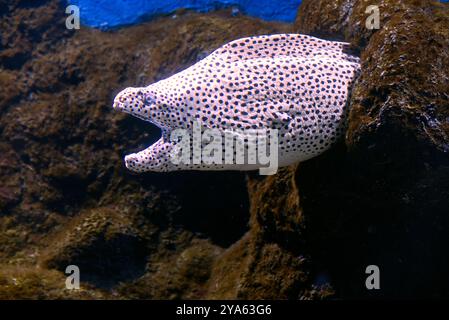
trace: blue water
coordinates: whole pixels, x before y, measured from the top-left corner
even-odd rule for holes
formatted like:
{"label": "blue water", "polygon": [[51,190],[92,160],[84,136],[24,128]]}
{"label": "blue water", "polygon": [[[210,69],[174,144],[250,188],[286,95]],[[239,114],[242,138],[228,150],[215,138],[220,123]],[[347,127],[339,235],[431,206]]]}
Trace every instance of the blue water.
{"label": "blue water", "polygon": [[[92,27],[105,29],[134,24],[147,20],[160,15],[169,14],[180,8],[185,8],[201,12],[206,12],[227,7],[234,7],[244,14],[270,21],[294,22],[298,8],[302,0],[65,0],[69,3],[80,7],[80,15],[82,24]],[[449,2],[449,0],[441,0],[441,2]]]}
{"label": "blue water", "polygon": [[159,15],[171,13],[180,8],[185,8],[201,12],[206,12],[227,7],[234,7],[244,14],[270,21],[275,21],[294,22],[301,0],[69,0],[68,3],[76,5],[80,8],[80,16],[82,24],[92,27],[106,29],[126,25],[135,24]]}

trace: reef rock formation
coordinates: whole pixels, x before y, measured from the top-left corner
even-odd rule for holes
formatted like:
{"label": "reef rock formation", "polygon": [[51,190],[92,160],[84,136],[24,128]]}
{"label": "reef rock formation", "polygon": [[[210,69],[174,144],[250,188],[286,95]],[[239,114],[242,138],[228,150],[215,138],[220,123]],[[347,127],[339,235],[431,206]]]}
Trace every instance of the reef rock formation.
{"label": "reef rock formation", "polygon": [[[445,254],[449,244],[447,233],[449,226],[447,211],[449,204],[449,77],[449,9],[447,5],[431,1],[378,1],[380,12],[380,30],[369,30],[364,28],[367,17],[365,1],[304,1],[295,26],[296,31],[331,35],[339,32],[362,53],[362,74],[353,91],[351,103],[349,126],[344,145],[321,158],[303,164],[298,171],[298,181],[304,214],[309,222],[307,243],[320,258],[315,260],[327,268],[338,294],[342,296],[448,296],[449,284],[446,276],[449,264]],[[365,276],[365,267],[371,264],[378,265],[382,272],[382,291],[368,292],[361,281]],[[337,14],[343,11],[347,13],[345,17]]]}

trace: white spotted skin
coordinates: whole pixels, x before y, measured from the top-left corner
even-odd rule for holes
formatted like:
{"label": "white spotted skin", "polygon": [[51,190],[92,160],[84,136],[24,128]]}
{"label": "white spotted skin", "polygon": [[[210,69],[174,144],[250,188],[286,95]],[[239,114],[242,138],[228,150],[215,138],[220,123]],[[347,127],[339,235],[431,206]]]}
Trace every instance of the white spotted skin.
{"label": "white spotted skin", "polygon": [[200,122],[203,129],[215,128],[221,131],[257,129],[279,129],[279,166],[285,166],[315,157],[330,148],[344,132],[347,115],[348,99],[352,85],[360,69],[359,58],[343,53],[348,44],[324,40],[300,34],[280,34],[239,39],[225,45],[189,68],[166,79],[142,88],[128,88],[116,95],[114,107],[159,126],[163,132],[161,139],[144,151],[127,156],[125,160],[127,168],[135,172],[156,171],[162,172],[180,170],[258,170],[258,165],[174,165],[168,156],[174,145],[169,139],[170,132],[177,128],[190,129],[195,121]]}

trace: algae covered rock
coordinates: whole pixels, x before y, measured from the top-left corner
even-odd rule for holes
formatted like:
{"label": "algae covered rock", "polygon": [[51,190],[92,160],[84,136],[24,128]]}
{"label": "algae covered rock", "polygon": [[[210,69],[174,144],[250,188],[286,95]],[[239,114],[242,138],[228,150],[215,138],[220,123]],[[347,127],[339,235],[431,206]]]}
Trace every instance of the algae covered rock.
{"label": "algae covered rock", "polygon": [[[345,142],[327,154],[301,165],[298,171],[298,187],[304,216],[307,221],[306,243],[314,253],[313,261],[329,272],[332,284],[341,296],[439,296],[448,294],[448,282],[444,280],[449,261],[445,258],[448,243],[447,232],[449,221],[447,216],[449,168],[447,113],[448,109],[449,39],[448,35],[449,9],[447,5],[431,1],[380,1],[372,4],[379,6],[381,17],[380,30],[364,30],[366,1],[329,2],[325,1],[304,1],[303,7],[312,8],[301,12],[296,25],[298,30],[327,34],[341,33],[361,51],[362,73],[355,85],[350,103],[349,127]],[[382,290],[377,293],[368,292],[362,283],[365,267],[372,264],[378,265],[383,272]],[[346,19],[339,21],[334,13],[350,8]]]}
{"label": "algae covered rock", "polygon": [[325,38],[338,38],[342,40],[350,42],[354,45],[354,49],[359,49],[363,48],[368,44],[370,37],[379,30],[375,28],[367,28],[367,24],[372,22],[373,13],[378,12],[379,24],[381,30],[390,20],[398,18],[398,13],[405,16],[405,18],[410,18],[417,11],[426,11],[426,8],[435,7],[433,8],[446,6],[433,0],[412,0],[408,1],[382,0],[371,2],[363,0],[338,0],[334,1],[322,0],[304,0],[298,12],[294,27],[296,32],[303,33]]}
{"label": "algae covered rock", "polygon": [[208,284],[213,268],[214,262],[224,250],[204,239],[195,239],[185,233],[178,238],[185,240],[179,243],[180,248],[164,254],[160,254],[156,253],[149,258],[149,269],[146,274],[133,282],[124,283],[116,289],[121,295],[133,299],[192,299],[209,298]]}
{"label": "algae covered rock", "polygon": [[[350,103],[349,128],[345,139],[322,156],[280,171],[278,175],[257,181],[252,178],[248,186],[252,213],[250,232],[243,240],[229,249],[217,263],[211,279],[218,289],[212,295],[222,297],[235,296],[248,298],[296,297],[313,299],[331,297],[392,297],[447,296],[449,284],[446,280],[449,263],[445,253],[449,244],[447,234],[449,223],[447,212],[449,205],[447,131],[448,89],[448,7],[433,1],[379,1],[381,16],[381,30],[369,30],[365,28],[367,2],[361,1],[303,1],[295,27],[297,31],[350,41],[362,57],[362,73],[355,85]],[[365,288],[366,268],[370,265],[378,265],[381,271],[382,291],[370,291]],[[231,256],[235,270],[228,275],[224,271]]]}
{"label": "algae covered rock", "polygon": [[[0,67],[0,129],[1,135],[0,176],[5,182],[0,187],[0,264],[19,265],[23,270],[37,267],[59,275],[57,279],[65,280],[63,273],[67,265],[75,264],[80,267],[82,285],[95,290],[99,288],[110,291],[123,287],[115,297],[165,298],[176,297],[205,298],[207,281],[213,261],[221,251],[239,239],[248,229],[248,200],[244,175],[240,173],[220,174],[216,173],[133,176],[123,167],[123,155],[149,144],[160,136],[159,130],[112,110],[112,99],[119,90],[132,85],[143,85],[156,81],[187,67],[230,40],[255,34],[286,33],[291,26],[275,23],[269,23],[242,16],[234,17],[229,10],[209,14],[177,13],[176,17],[163,17],[149,23],[107,32],[85,28],[70,31],[65,28],[65,8],[59,0],[47,0],[31,4],[27,1],[14,1],[2,7]],[[172,271],[178,280],[170,282],[173,263],[179,267]],[[151,278],[154,286],[138,285]]]}
{"label": "algae covered rock", "polygon": [[56,271],[50,271],[45,269],[35,268],[27,268],[2,265],[0,271],[0,300],[23,300],[68,299],[82,300],[93,299],[103,299],[108,298],[107,294],[90,286],[83,285],[79,290],[67,290],[65,286],[65,276]]}
{"label": "algae covered rock", "polygon": [[18,203],[20,199],[22,191],[21,188],[21,182],[20,175],[13,174],[20,171],[20,167],[19,160],[17,155],[11,147],[7,144],[0,144],[0,158],[1,178],[3,182],[0,188],[0,212],[4,212],[8,207]]}
{"label": "algae covered rock", "polygon": [[333,295],[334,291],[328,283],[317,281],[319,275],[314,271],[306,247],[303,242],[305,222],[299,200],[296,179],[296,166],[281,168],[277,175],[266,178],[251,177],[248,182],[248,188],[251,201],[250,231],[238,242],[225,251],[216,261],[209,282],[209,297],[223,299],[231,298],[250,299],[324,299]]}
{"label": "algae covered rock", "polygon": [[118,282],[136,278],[142,275],[145,271],[147,251],[145,238],[138,234],[143,230],[138,230],[127,215],[122,214],[110,208],[98,208],[83,213],[62,230],[47,240],[50,245],[48,251],[43,254],[42,259],[45,266],[51,269],[57,269],[64,272],[67,266],[75,265],[79,268],[83,281],[91,282],[101,287],[110,286]]}

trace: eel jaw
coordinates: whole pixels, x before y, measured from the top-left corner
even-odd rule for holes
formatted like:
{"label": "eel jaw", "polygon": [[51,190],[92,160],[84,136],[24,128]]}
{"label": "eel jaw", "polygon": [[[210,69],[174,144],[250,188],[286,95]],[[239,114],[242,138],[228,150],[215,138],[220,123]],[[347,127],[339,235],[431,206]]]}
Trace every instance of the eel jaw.
{"label": "eel jaw", "polygon": [[136,172],[141,172],[139,169],[138,165],[139,163],[139,159],[138,154],[134,153],[132,154],[126,155],[124,159],[126,168],[131,171]]}
{"label": "eel jaw", "polygon": [[146,172],[150,171],[155,172],[165,172],[170,171],[173,167],[171,161],[171,153],[174,146],[171,142],[167,142],[161,137],[158,141],[142,151],[125,156],[125,165],[128,170],[138,173]]}
{"label": "eel jaw", "polygon": [[150,105],[147,99],[147,95],[144,88],[138,88],[130,87],[125,89],[118,93],[114,99],[113,105],[113,109],[130,114],[134,116],[143,120],[149,121],[149,115]]}
{"label": "eel jaw", "polygon": [[147,148],[139,152],[126,155],[124,161],[127,169],[134,172],[139,173],[150,171],[168,171],[171,167],[169,154],[173,146],[167,138],[170,129],[165,127],[160,124],[155,122],[151,117],[151,110],[157,108],[154,101],[148,98],[148,95],[144,88],[125,88],[114,98],[113,109],[130,114],[135,117],[153,124],[162,129],[162,135],[159,140]]}

